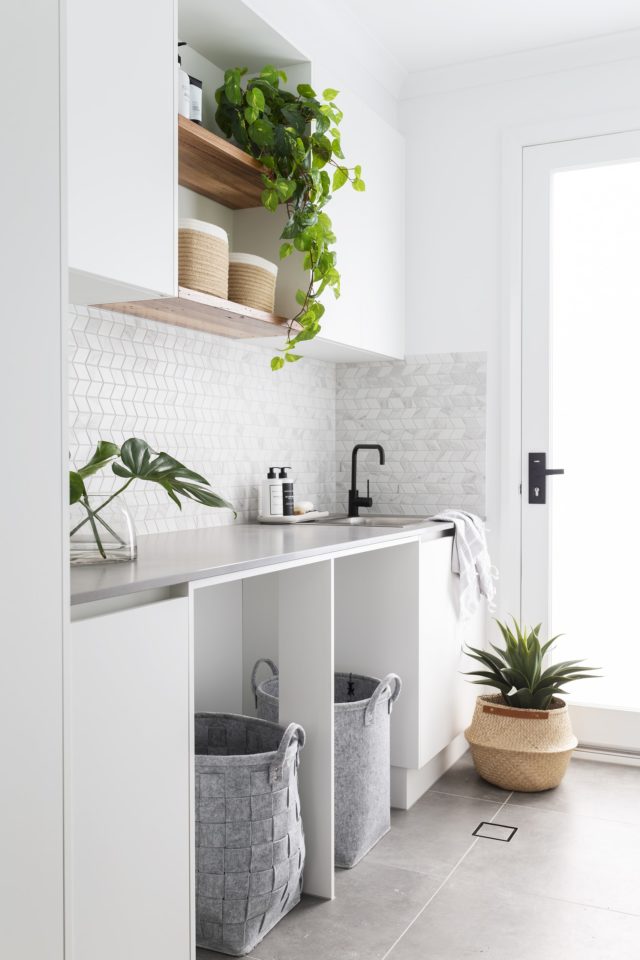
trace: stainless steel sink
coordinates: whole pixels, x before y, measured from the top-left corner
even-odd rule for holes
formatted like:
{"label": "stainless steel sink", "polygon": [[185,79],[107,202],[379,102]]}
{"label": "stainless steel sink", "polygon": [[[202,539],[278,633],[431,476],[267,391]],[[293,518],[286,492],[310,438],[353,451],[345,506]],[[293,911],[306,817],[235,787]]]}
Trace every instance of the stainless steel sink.
{"label": "stainless steel sink", "polygon": [[323,524],[374,527],[391,527],[402,528],[423,523],[430,518],[422,516],[374,515],[370,514],[356,517],[341,516],[343,517],[329,517],[318,522]]}

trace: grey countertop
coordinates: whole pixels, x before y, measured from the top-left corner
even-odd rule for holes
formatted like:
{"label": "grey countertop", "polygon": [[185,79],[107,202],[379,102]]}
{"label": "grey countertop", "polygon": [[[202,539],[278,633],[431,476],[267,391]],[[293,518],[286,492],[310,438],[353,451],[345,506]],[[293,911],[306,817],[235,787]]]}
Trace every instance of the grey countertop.
{"label": "grey countertop", "polygon": [[435,539],[452,534],[453,524],[426,520],[414,526],[399,528],[354,527],[312,523],[289,525],[240,524],[164,534],[147,535],[139,538],[137,561],[71,567],[71,604],[77,604],[234,573],[305,558],[336,554],[354,547],[386,543],[420,535],[421,539]]}

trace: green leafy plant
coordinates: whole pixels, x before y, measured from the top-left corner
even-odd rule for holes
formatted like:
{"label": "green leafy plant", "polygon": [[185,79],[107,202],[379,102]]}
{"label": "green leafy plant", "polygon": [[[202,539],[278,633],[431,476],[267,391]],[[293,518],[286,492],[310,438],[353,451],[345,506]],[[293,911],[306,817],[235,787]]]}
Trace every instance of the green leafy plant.
{"label": "green leafy plant", "polygon": [[[295,362],[301,356],[293,351],[299,343],[311,340],[321,331],[320,321],[325,311],[321,298],[328,288],[337,298],[340,293],[340,277],[334,245],[336,240],[331,221],[325,210],[334,192],[349,182],[358,193],[366,190],[360,166],[347,167],[341,146],[339,126],[343,116],[335,101],[339,91],[329,88],[324,90],[321,99],[309,84],[298,84],[296,94],[282,88],[279,83],[287,81],[286,73],[266,65],[258,75],[241,84],[248,69],[237,67],[226,71],[223,85],[216,92],[217,109],[216,122],[225,135],[264,165],[262,201],[265,208],[274,213],[282,203],[286,205],[288,219],[281,236],[280,258],[284,259],[296,250],[303,256],[303,269],[309,273],[308,287],[297,291],[296,298],[299,309],[288,323],[288,338],[281,355],[271,360],[272,370],[279,370],[288,362]],[[328,168],[333,168],[331,177]]]}
{"label": "green leafy plant", "polygon": [[[110,534],[115,533],[100,514],[114,499],[122,494],[137,479],[155,483],[162,487],[170,498],[182,510],[181,496],[211,507],[225,507],[233,510],[232,505],[210,489],[208,481],[166,453],[153,451],[145,441],[137,438],[130,438],[120,447],[109,441],[100,440],[93,455],[84,466],[70,472],[70,505],[80,503],[87,515],[71,530],[71,537],[86,524],[90,525],[95,542],[102,557],[107,558],[100,535],[106,529]],[[116,476],[125,480],[124,484],[108,497],[98,507],[92,507],[84,480],[110,465]]]}
{"label": "green leafy plant", "polygon": [[526,626],[522,626],[512,617],[514,630],[500,621],[496,621],[505,642],[504,649],[491,644],[494,653],[469,646],[466,651],[469,656],[482,664],[485,669],[469,671],[467,675],[481,678],[470,682],[498,689],[508,705],[519,708],[548,709],[554,696],[566,692],[563,688],[567,683],[591,677],[597,668],[583,666],[585,660],[574,660],[558,662],[543,669],[543,660],[560,634],[541,644],[539,637],[541,623],[529,630]]}

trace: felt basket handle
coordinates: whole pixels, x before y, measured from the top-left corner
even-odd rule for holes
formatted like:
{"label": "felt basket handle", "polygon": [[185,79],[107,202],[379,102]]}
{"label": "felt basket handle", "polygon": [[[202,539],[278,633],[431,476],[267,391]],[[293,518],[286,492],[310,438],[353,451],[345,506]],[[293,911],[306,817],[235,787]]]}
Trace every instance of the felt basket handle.
{"label": "felt basket handle", "polygon": [[256,662],[253,668],[251,676],[251,686],[254,697],[256,709],[258,705],[257,696],[257,683],[256,679],[258,670],[261,664],[267,665],[270,669],[274,678],[280,674],[277,666],[274,661],[268,658],[259,658]]}
{"label": "felt basket handle", "polygon": [[269,783],[274,784],[280,782],[283,776],[286,755],[287,751],[294,739],[298,740],[298,750],[303,748],[305,741],[305,730],[298,724],[294,723],[290,723],[284,732],[274,759],[271,764],[269,770]]}
{"label": "felt basket handle", "polygon": [[388,713],[391,713],[393,705],[401,692],[402,684],[401,678],[396,674],[390,673],[380,682],[371,697],[365,711],[364,721],[365,726],[370,725],[374,722],[375,711],[378,701],[387,688],[390,692],[388,703]]}

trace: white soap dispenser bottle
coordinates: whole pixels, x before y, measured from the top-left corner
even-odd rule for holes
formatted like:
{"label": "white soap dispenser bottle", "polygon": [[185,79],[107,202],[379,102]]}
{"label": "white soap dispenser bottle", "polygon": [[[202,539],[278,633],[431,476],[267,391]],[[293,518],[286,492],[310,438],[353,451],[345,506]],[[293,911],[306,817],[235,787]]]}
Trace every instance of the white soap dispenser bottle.
{"label": "white soap dispenser bottle", "polygon": [[[181,66],[182,61],[180,55],[178,55],[178,62],[176,83],[177,85],[177,105],[178,113],[187,119],[190,119],[191,92],[189,75]],[[186,45],[186,42],[178,42],[178,47]]]}
{"label": "white soap dispenser bottle", "polygon": [[261,488],[262,494],[260,510],[260,515],[264,517],[279,517],[283,516],[283,481],[277,476],[277,467],[270,467],[266,479]]}

